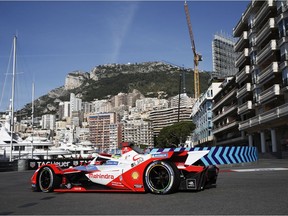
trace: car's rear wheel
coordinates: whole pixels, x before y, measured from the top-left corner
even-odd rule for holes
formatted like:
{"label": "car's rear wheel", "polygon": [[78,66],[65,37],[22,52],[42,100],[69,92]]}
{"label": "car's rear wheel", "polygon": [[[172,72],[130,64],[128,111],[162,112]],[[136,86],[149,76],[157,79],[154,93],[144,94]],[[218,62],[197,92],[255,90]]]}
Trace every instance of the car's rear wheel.
{"label": "car's rear wheel", "polygon": [[59,187],[61,182],[61,178],[55,174],[53,170],[49,167],[44,167],[39,171],[38,180],[38,187],[40,191],[45,192],[52,192],[55,188]]}
{"label": "car's rear wheel", "polygon": [[174,192],[179,188],[180,180],[180,176],[179,171],[176,166],[172,163],[168,161],[155,161],[150,164],[146,169],[144,178],[146,188],[151,192],[157,194],[166,194]]}

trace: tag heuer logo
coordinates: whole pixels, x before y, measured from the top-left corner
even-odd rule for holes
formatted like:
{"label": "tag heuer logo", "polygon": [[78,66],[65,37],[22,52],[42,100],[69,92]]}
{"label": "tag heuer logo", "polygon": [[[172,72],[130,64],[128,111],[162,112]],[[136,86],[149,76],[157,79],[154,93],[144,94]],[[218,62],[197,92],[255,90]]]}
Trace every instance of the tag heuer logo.
{"label": "tag heuer logo", "polygon": [[35,167],[36,163],[34,162],[30,162],[30,167],[33,168]]}
{"label": "tag heuer logo", "polygon": [[196,179],[188,179],[187,182],[187,189],[196,189]]}

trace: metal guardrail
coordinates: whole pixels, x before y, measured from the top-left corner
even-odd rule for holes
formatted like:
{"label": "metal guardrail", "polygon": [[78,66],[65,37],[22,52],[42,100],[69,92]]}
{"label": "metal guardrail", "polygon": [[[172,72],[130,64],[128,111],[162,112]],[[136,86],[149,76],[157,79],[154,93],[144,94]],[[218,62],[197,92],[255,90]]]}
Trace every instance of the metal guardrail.
{"label": "metal guardrail", "polygon": [[92,159],[93,158],[89,159],[59,159],[43,160],[23,159],[15,160],[11,162],[4,160],[0,161],[0,172],[15,171],[35,170],[39,168],[41,165],[48,164],[56,164],[60,166],[62,168],[67,168],[71,166],[76,166],[83,165],[89,163]]}
{"label": "metal guardrail", "polygon": [[68,168],[71,166],[77,166],[86,164],[90,162],[93,158],[89,158],[91,159],[61,159],[41,160],[37,160],[29,159],[22,162],[25,162],[21,165],[22,164],[18,165],[24,168],[21,169],[30,170],[34,170],[38,169],[41,165],[48,164],[56,164],[62,168]]}
{"label": "metal guardrail", "polygon": [[13,171],[17,171],[18,169],[18,161],[12,161],[14,162],[6,161],[0,161],[0,172]]}

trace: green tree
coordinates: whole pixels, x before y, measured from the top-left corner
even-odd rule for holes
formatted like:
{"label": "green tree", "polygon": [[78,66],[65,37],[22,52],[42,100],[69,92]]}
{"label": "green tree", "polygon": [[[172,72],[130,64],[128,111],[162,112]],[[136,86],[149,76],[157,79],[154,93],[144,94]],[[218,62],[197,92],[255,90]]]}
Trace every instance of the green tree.
{"label": "green tree", "polygon": [[191,135],[191,134],[195,128],[195,124],[191,121],[183,121],[174,124],[170,126],[165,127],[160,131],[159,135],[156,140],[156,147],[161,148],[170,147],[174,146],[173,147],[180,145],[179,144],[185,143],[186,140],[189,135]]}

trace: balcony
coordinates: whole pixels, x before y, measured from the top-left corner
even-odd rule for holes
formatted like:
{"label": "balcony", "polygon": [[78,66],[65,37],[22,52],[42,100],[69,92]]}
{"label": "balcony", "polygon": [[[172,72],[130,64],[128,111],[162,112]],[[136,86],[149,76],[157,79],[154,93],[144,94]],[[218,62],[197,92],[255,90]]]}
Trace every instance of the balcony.
{"label": "balcony", "polygon": [[238,112],[237,110],[238,115],[244,114],[245,113],[252,109],[252,101],[247,101],[247,102],[243,104],[238,107]]}
{"label": "balcony", "polygon": [[278,47],[281,47],[283,44],[288,43],[288,36],[284,36],[286,37],[281,37],[278,41]]}
{"label": "balcony", "polygon": [[271,35],[272,31],[272,29],[276,29],[276,23],[275,18],[270,18],[258,32],[256,36],[256,43],[258,46],[263,43],[263,41]]}
{"label": "balcony", "polygon": [[285,61],[281,63],[279,67],[279,70],[282,71],[287,67],[288,67],[288,62],[286,61]]}
{"label": "balcony", "polygon": [[202,144],[208,142],[212,142],[213,140],[213,136],[209,136],[204,138],[203,138],[199,140],[199,143]]}
{"label": "balcony", "polygon": [[236,89],[233,89],[233,90],[228,93],[228,94],[223,97],[218,101],[217,102],[217,103],[213,105],[213,109],[212,110],[214,111],[227,100],[231,97],[235,97],[234,94],[236,93]]}
{"label": "balcony", "polygon": [[235,28],[233,28],[233,36],[235,37],[239,37],[242,32],[248,28],[248,21],[247,23],[248,18],[250,15],[252,8],[251,3],[248,4],[250,5],[248,5],[246,10],[242,15],[240,19]]}
{"label": "balcony", "polygon": [[237,109],[237,106],[235,105],[233,105],[229,107],[223,107],[222,113],[218,115],[213,118],[213,122],[214,122],[224,117],[233,111]]}
{"label": "balcony", "polygon": [[259,94],[259,103],[263,104],[272,99],[276,99],[275,96],[280,95],[280,85],[278,84],[274,84],[273,86],[267,89]]}
{"label": "balcony", "polygon": [[273,6],[274,7],[276,8],[276,3],[272,0],[266,0],[268,1],[263,1],[263,5],[262,6],[259,10],[255,17],[254,22],[255,22],[255,26],[258,26],[269,14],[269,12]]}
{"label": "balcony", "polygon": [[214,135],[218,133],[229,129],[237,126],[238,124],[238,122],[236,121],[229,123],[225,125],[222,127],[220,127],[213,129],[213,133]]}
{"label": "balcony", "polygon": [[252,87],[251,83],[246,83],[246,85],[245,85],[238,90],[236,96],[238,100],[241,96],[242,97],[247,94],[247,93],[252,91],[252,89],[251,85]]}
{"label": "balcony", "polygon": [[235,63],[235,67],[238,68],[244,63],[249,56],[249,49],[247,48],[245,48],[240,54],[238,57],[238,58]]}
{"label": "balcony", "polygon": [[275,77],[275,73],[278,73],[279,72],[278,67],[278,63],[276,62],[272,62],[269,66],[262,71],[258,76],[258,84],[263,84],[271,79]]}
{"label": "balcony", "polygon": [[250,75],[250,66],[248,65],[246,65],[240,72],[236,74],[236,83],[240,83],[246,80],[246,79],[248,75],[249,73]]}
{"label": "balcony", "polygon": [[263,61],[270,57],[272,55],[272,51],[276,51],[278,49],[277,46],[276,40],[272,40],[258,53],[257,58],[257,64],[259,64]]}
{"label": "balcony", "polygon": [[284,1],[280,2],[278,1],[276,5],[277,5],[277,12],[280,13],[284,13],[286,11],[287,7],[287,2]]}
{"label": "balcony", "polygon": [[239,130],[245,130],[249,128],[256,127],[257,127],[260,125],[265,123],[266,124],[272,121],[279,121],[279,118],[286,117],[288,116],[288,105],[287,103],[280,106],[266,112],[260,114],[254,117],[240,123],[239,124]]}
{"label": "balcony", "polygon": [[246,47],[245,46],[248,42],[248,32],[246,31],[245,30],[239,39],[234,46],[234,51],[237,52],[244,51],[242,50]]}

